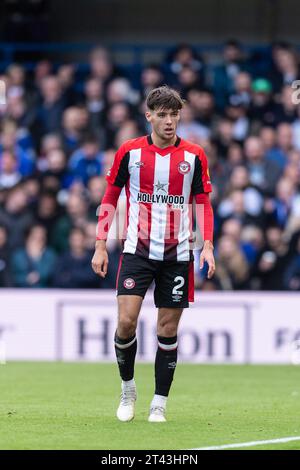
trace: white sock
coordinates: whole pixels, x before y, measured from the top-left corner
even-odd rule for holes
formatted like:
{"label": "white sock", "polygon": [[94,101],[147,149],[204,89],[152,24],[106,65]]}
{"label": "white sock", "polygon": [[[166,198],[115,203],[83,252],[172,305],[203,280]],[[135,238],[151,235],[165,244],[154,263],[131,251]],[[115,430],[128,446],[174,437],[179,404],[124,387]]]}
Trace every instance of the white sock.
{"label": "white sock", "polygon": [[135,385],[135,380],[133,379],[128,381],[123,381],[122,379],[122,390],[124,390],[125,388],[129,389],[127,388],[133,388],[137,385]]}
{"label": "white sock", "polygon": [[164,396],[158,395],[155,394],[151,403],[151,407],[159,406],[160,407],[166,408],[167,400],[168,397]]}

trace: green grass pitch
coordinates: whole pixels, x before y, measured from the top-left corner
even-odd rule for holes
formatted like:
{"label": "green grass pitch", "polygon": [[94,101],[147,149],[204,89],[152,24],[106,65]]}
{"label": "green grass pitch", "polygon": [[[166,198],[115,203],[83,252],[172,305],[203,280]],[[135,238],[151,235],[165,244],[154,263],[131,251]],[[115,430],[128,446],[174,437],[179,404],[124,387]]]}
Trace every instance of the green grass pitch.
{"label": "green grass pitch", "polygon": [[[115,416],[119,399],[120,385],[116,364],[76,363],[10,363],[0,365],[0,449],[133,449],[158,450],[185,449],[296,436],[300,436],[300,369],[296,366],[274,366],[192,365],[178,364],[167,410],[168,423],[147,423],[148,410],[153,391],[153,365],[136,365],[138,396],[135,420],[129,423],[119,423]],[[300,449],[300,440],[283,444],[272,444],[249,448],[254,449]]]}

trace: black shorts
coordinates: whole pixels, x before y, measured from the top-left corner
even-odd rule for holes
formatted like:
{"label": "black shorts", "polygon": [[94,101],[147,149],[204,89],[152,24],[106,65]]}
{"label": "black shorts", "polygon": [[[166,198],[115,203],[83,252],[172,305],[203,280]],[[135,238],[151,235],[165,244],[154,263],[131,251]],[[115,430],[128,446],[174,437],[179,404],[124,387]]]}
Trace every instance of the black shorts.
{"label": "black shorts", "polygon": [[189,301],[194,302],[194,282],[193,261],[161,261],[144,258],[138,255],[127,253],[122,253],[120,260],[116,285],[117,291],[117,295],[138,295],[144,298],[147,291],[152,282],[155,281],[154,299],[156,308],[164,307],[169,308],[184,308],[189,307]]}

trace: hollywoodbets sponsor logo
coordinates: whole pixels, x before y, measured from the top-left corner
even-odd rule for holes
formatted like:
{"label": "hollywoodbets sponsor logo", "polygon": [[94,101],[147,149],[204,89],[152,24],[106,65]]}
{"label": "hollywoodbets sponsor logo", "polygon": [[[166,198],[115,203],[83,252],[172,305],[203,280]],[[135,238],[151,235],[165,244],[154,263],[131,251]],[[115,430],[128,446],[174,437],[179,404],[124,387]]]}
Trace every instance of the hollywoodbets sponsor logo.
{"label": "hollywoodbets sponsor logo", "polygon": [[143,193],[139,192],[137,198],[137,202],[151,203],[155,203],[176,204],[184,204],[184,197],[183,195],[179,195],[157,194],[153,194]]}

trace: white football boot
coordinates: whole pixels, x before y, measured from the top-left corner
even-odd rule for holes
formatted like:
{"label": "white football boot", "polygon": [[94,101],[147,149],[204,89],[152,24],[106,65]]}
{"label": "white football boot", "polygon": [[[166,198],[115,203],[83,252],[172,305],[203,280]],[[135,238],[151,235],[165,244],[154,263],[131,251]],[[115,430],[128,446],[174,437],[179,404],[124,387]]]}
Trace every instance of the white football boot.
{"label": "white football boot", "polygon": [[165,414],[166,410],[164,407],[160,406],[151,406],[148,421],[151,422],[166,422],[166,419]]}
{"label": "white football boot", "polygon": [[137,398],[136,387],[135,385],[127,386],[122,383],[122,387],[121,398],[119,406],[117,412],[117,417],[120,421],[127,422],[133,420],[135,413],[135,402]]}

